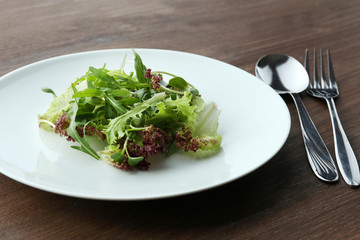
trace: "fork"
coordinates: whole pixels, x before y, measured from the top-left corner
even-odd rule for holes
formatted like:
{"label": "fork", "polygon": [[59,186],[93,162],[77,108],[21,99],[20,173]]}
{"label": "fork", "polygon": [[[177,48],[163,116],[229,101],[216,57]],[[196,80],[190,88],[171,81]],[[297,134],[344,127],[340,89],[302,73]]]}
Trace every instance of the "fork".
{"label": "fork", "polygon": [[[314,48],[313,84],[310,82],[306,91],[310,95],[316,97],[325,99],[329,109],[333,130],[335,145],[335,153],[338,166],[343,178],[348,185],[355,187],[360,185],[360,172],[358,163],[356,157],[347,137],[340,121],[335,105],[334,98],[339,97],[339,92],[335,77],[329,49],[327,52],[328,81],[325,78],[322,49],[320,49],[320,68],[321,82],[319,82],[317,70],[316,51]],[[308,48],[305,51],[305,67],[310,77],[308,54]]]}

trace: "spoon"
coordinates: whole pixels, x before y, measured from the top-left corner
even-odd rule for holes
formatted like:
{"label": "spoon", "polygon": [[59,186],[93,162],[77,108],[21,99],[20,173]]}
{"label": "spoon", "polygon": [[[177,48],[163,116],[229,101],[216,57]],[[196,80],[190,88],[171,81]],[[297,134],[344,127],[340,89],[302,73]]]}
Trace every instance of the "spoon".
{"label": "spoon", "polygon": [[325,144],[313,123],[298,93],[304,91],[307,87],[309,83],[309,76],[302,64],[295,59],[289,56],[277,54],[272,54],[264,56],[258,60],[255,68],[256,76],[269,85],[280,94],[290,94],[295,102],[299,115],[302,133],[306,150],[310,165],[316,176],[323,181],[332,182],[338,180],[338,172],[333,160]]}

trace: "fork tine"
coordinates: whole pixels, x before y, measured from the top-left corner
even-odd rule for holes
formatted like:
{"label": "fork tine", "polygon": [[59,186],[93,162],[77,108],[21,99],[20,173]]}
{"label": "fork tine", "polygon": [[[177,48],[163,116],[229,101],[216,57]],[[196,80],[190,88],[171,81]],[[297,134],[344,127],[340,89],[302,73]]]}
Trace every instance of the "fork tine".
{"label": "fork tine", "polygon": [[329,79],[330,88],[336,88],[336,89],[338,88],[337,85],[334,73],[334,70],[332,64],[330,53],[329,49],[327,49],[327,61],[328,65]]}
{"label": "fork tine", "polygon": [[320,70],[321,80],[321,84],[322,88],[327,88],[329,87],[326,80],[325,75],[323,60],[323,56],[322,49],[320,49]]}
{"label": "fork tine", "polygon": [[316,53],[316,49],[314,49],[314,62],[313,71],[314,71],[313,73],[314,85],[312,85],[316,88],[319,88],[320,86],[318,79],[317,66]]}
{"label": "fork tine", "polygon": [[309,64],[308,49],[305,49],[305,55],[304,66],[308,74],[309,78],[309,83],[308,87],[312,88],[312,84],[310,78],[310,73]]}

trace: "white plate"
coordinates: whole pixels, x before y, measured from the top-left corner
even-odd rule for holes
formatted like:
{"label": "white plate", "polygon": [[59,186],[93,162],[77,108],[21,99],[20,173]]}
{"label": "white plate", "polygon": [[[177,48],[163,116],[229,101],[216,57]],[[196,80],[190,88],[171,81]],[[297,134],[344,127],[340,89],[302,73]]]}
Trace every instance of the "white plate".
{"label": "white plate", "polygon": [[[58,194],[91,199],[122,200],[138,200],[162,198],[187,194],[209,189],[229,182],[244,176],[261,166],[274,156],[286,141],[290,128],[290,117],[288,109],[281,97],[269,87],[252,75],[236,67],[214,59],[188,53],[164,50],[140,49],[136,50],[142,58],[145,65],[153,70],[163,70],[183,77],[198,88],[206,101],[213,100],[221,110],[219,132],[223,136],[222,149],[216,156],[201,160],[192,159],[182,154],[176,154],[167,159],[156,159],[149,171],[124,172],[109,165],[102,161],[98,161],[81,152],[70,148],[72,144],[57,135],[38,129],[37,114],[45,112],[53,96],[41,92],[40,88],[45,86],[53,89],[57,93],[62,93],[74,80],[87,72],[89,66],[100,67],[105,63],[108,69],[119,69],[124,55],[128,52],[128,59],[134,59],[130,49],[116,49],[77,53],[48,59],[31,64],[16,70],[0,78],[0,172],[13,179],[33,187]],[[127,72],[133,70],[132,64],[128,64]]]}

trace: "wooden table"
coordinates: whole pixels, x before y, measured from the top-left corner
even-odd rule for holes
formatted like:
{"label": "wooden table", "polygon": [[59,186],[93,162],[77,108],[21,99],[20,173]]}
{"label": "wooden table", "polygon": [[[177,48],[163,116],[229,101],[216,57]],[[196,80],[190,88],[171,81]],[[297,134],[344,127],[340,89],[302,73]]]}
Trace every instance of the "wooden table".
{"label": "wooden table", "polygon": [[[198,0],[150,1],[130,0],[114,1],[106,0],[50,1],[0,0],[0,76],[29,63],[55,56],[82,51],[115,48],[152,48],[171,49],[203,55],[229,63],[253,74],[256,61],[263,55],[271,53],[285,53],[303,61],[305,48],[330,48],[341,94],[336,101],[340,117],[357,156],[360,160],[360,79],[360,5],[358,1],[321,0],[317,1],[305,0],[288,1],[282,0],[250,1],[224,0]],[[34,189],[0,174],[0,239],[360,239],[360,190],[348,187],[342,179],[334,184],[327,184],[317,179],[311,171],[303,145],[296,109],[289,96],[283,96],[291,112],[292,125],[290,134],[284,147],[264,166],[252,173],[227,185],[212,190],[185,196],[167,199],[135,202],[97,201],[63,196]],[[302,95],[305,104],[331,152],[334,157],[333,137],[326,102]]]}

